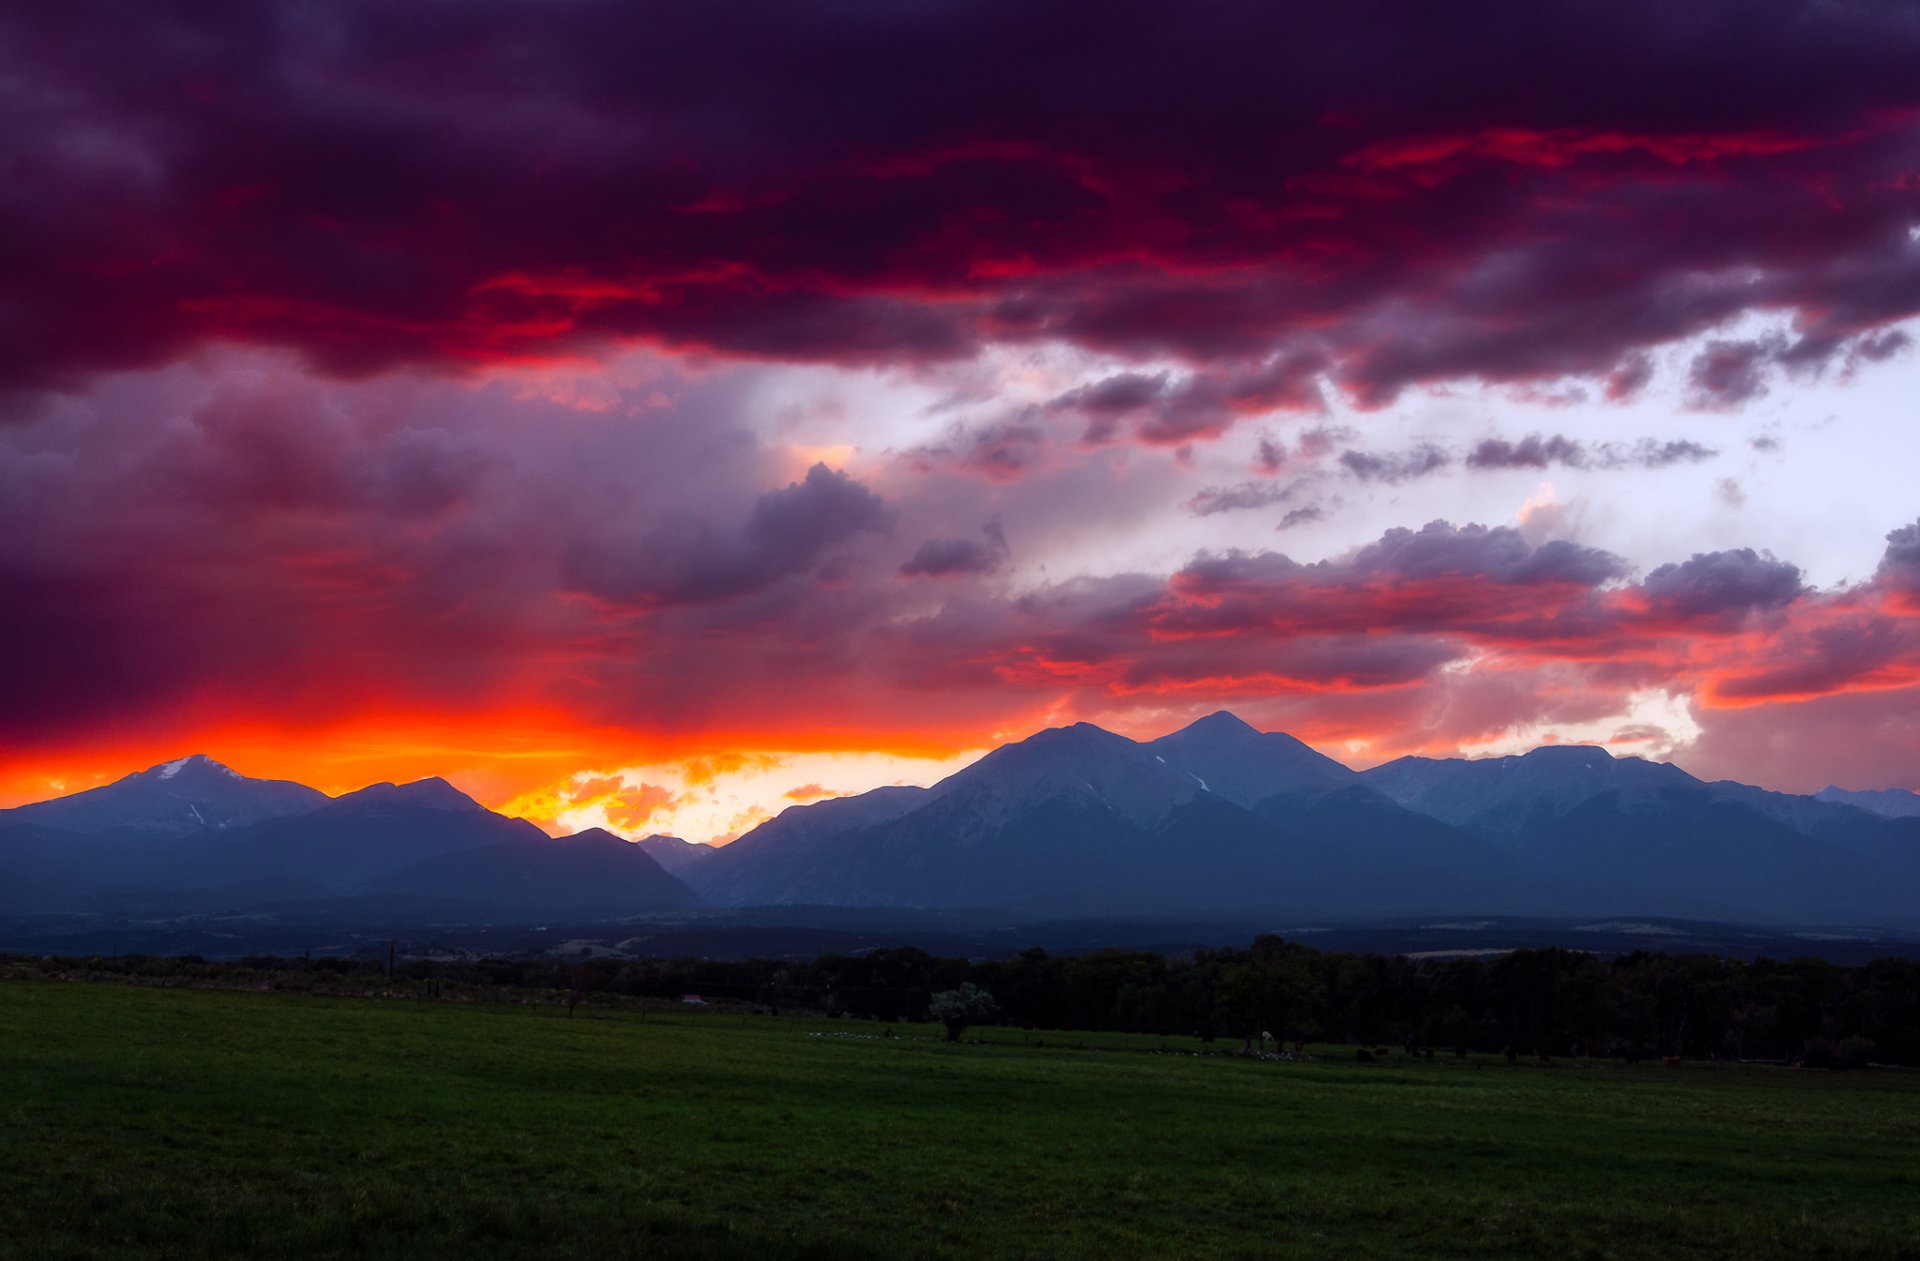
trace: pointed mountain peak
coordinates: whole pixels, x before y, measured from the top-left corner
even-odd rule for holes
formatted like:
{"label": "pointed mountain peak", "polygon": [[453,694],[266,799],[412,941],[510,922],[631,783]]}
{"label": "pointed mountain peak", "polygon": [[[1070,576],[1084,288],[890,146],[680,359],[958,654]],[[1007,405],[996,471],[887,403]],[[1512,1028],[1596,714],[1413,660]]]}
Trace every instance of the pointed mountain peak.
{"label": "pointed mountain peak", "polygon": [[191,776],[209,773],[236,779],[245,778],[230,768],[203,753],[196,753],[181,758],[155,765],[137,774],[134,778],[164,781],[174,780],[184,773]]}
{"label": "pointed mountain peak", "polygon": [[592,827],[573,834],[554,838],[557,842],[586,842],[594,844],[612,843],[631,844],[628,840],[600,827]]}
{"label": "pointed mountain peak", "polygon": [[1228,710],[1220,710],[1199,719],[1187,726],[1183,731],[1212,736],[1233,736],[1247,738],[1260,734],[1257,729]]}
{"label": "pointed mountain peak", "polygon": [[1195,779],[1166,765],[1135,741],[1085,722],[1040,731],[1016,743],[1004,745],[932,787],[930,801],[964,797],[975,811],[974,819],[1006,820],[1035,805],[1061,798],[1095,802],[1128,821],[1142,824],[1166,817],[1171,810],[1204,791]]}
{"label": "pointed mountain peak", "polygon": [[1202,718],[1176,731],[1148,743],[1160,750],[1178,749],[1199,757],[1212,757],[1237,748],[1259,738],[1262,733],[1229,711],[1221,710]]}
{"label": "pointed mountain peak", "polygon": [[1284,791],[1333,789],[1355,781],[1352,770],[1283,732],[1263,733],[1228,711],[1219,711],[1145,745],[1156,758],[1189,774],[1207,790],[1247,808]]}

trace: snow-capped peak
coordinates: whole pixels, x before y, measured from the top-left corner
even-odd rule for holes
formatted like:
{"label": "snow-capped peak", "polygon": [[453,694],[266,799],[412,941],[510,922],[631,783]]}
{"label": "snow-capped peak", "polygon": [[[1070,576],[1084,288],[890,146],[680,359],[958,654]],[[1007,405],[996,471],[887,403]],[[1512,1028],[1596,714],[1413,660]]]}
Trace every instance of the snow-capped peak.
{"label": "snow-capped peak", "polygon": [[150,769],[147,773],[162,781],[175,779],[183,770],[189,769],[214,771],[236,780],[244,778],[237,772],[204,754],[195,754],[164,763]]}

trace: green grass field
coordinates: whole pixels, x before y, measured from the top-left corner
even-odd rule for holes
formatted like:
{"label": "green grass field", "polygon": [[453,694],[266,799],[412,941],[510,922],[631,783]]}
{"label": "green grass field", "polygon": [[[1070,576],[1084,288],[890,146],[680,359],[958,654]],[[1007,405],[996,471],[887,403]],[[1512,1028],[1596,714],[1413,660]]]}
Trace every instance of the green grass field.
{"label": "green grass field", "polygon": [[1293,1065],[1206,1054],[1191,1040],[982,1030],[983,1043],[943,1044],[924,1026],[881,1039],[874,1024],[593,1008],[435,1003],[13,980],[0,982],[0,1252],[16,1257],[357,1256],[1056,1256],[1557,1258],[1920,1257],[1920,1075],[1499,1061],[1354,1063],[1349,1049]]}

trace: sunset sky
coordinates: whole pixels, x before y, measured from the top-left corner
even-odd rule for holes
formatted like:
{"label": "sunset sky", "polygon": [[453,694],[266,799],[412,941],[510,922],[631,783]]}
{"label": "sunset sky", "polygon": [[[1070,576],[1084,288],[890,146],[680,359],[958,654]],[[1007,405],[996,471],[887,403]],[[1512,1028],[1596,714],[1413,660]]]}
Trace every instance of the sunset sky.
{"label": "sunset sky", "polygon": [[936,778],[997,743],[1075,719],[1150,737],[1222,707],[1363,767],[1407,752],[1488,754],[1577,739],[1775,788],[1920,786],[1920,18],[1913,4],[1609,0],[1605,3],[803,3],[85,4],[8,5],[0,30],[0,806],[72,792],[188,752],[332,791],[435,774],[542,826],[727,839],[797,800]]}

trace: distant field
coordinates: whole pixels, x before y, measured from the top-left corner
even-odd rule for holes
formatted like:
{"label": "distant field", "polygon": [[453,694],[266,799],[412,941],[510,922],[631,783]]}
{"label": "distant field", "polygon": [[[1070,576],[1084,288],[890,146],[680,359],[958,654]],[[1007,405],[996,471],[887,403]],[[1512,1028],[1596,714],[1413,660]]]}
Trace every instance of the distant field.
{"label": "distant field", "polygon": [[943,1045],[926,1026],[883,1039],[874,1024],[693,1013],[410,1002],[13,980],[0,982],[0,1253],[13,1257],[352,1256],[1122,1256],[1538,1258],[1920,1257],[1920,1074],[1441,1060],[1358,1065],[1345,1047],[1293,1065],[1206,1054],[1191,1039],[980,1030],[990,1044]]}

